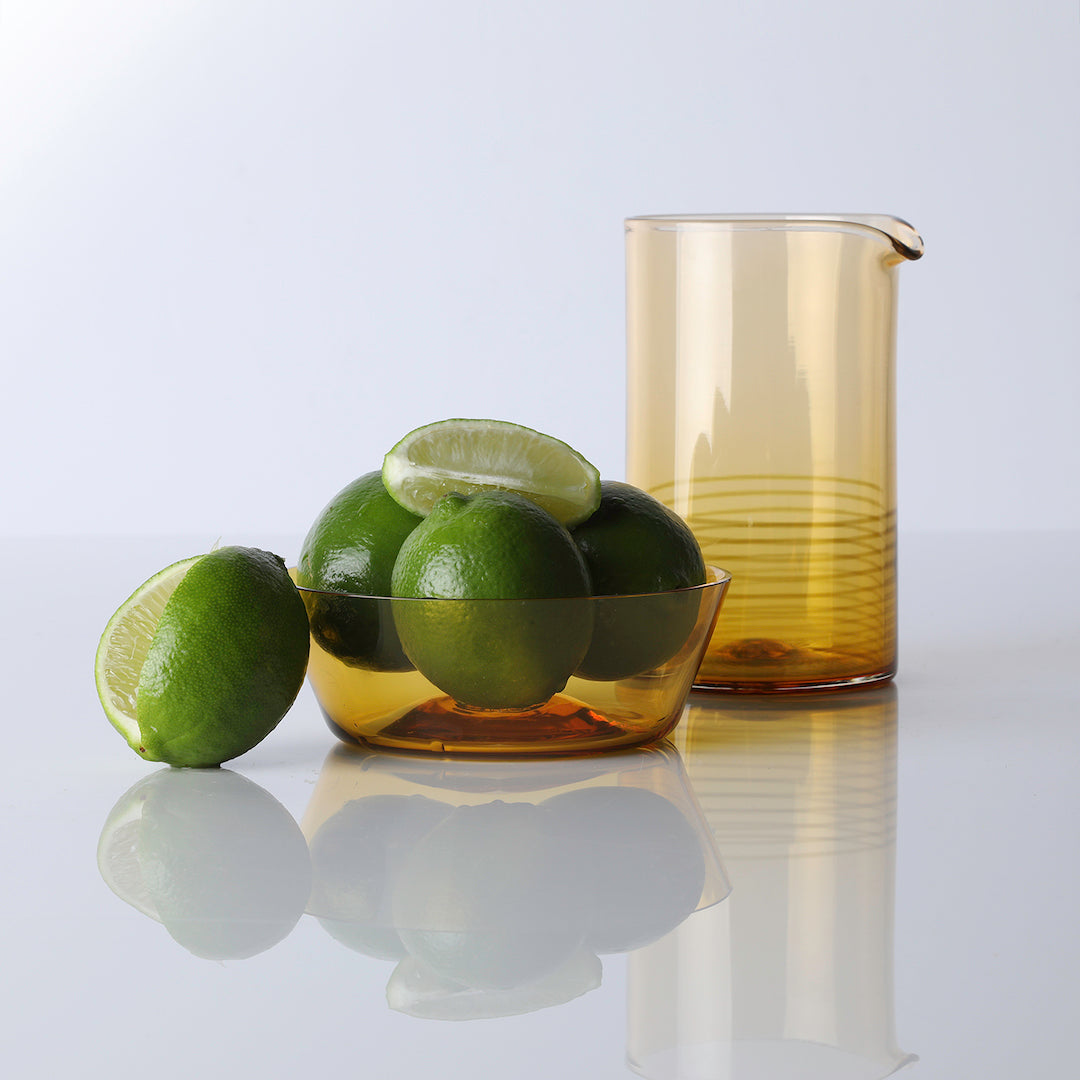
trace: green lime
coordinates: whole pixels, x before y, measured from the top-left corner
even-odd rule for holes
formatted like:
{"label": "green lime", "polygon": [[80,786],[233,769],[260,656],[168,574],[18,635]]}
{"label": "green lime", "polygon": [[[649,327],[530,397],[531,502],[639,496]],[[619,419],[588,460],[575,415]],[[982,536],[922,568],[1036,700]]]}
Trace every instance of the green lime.
{"label": "green lime", "polygon": [[[379,472],[373,471],[358,478],[339,492],[321,512],[303,542],[297,569],[297,584],[306,589],[326,591],[303,593],[313,636],[321,648],[350,666],[381,671],[409,670],[412,666],[404,655],[394,628],[388,602],[357,597],[389,597],[394,562],[402,542],[422,519],[399,506],[386,491]],[[327,593],[358,594],[350,597],[334,596]]]}
{"label": "green lime", "polygon": [[582,558],[568,532],[550,514],[525,497],[507,492],[487,491],[470,497],[454,494],[445,497],[403,543],[393,570],[392,585],[395,598],[440,598],[440,602],[394,600],[394,619],[406,653],[424,676],[463,706],[479,709],[526,709],[543,703],[562,688],[585,653],[591,633],[588,579]]}
{"label": "green lime", "polygon": [[450,419],[420,427],[404,437],[385,455],[382,474],[387,490],[407,511],[426,516],[440,499],[449,493],[472,494],[490,489],[517,492],[543,507],[564,525],[571,526],[585,520],[596,508],[601,496],[598,470],[568,445],[552,437],[510,422],[479,419]]}
{"label": "green lime", "polygon": [[215,960],[248,958],[269,949],[289,935],[305,909],[311,878],[307,844],[295,821],[285,808],[261,787],[229,770],[186,772],[164,769],[144,778],[126,792],[108,816],[98,846],[98,866],[104,879],[117,895],[166,927],[173,939],[198,957]]}
{"label": "green lime", "polygon": [[595,513],[572,534],[585,560],[595,596],[613,598],[595,601],[595,629],[590,649],[576,672],[581,677],[597,680],[619,680],[660,666],[680,650],[695,625],[700,601],[698,592],[671,593],[705,583],[705,567],[700,548],[691,530],[679,516],[647,493],[622,482],[604,481],[600,504]]}
{"label": "green lime", "polygon": [[310,648],[306,610],[280,556],[256,548],[228,547],[172,565],[145,583],[118,609],[105,628],[96,656],[95,675],[99,697],[109,719],[141,757],[178,766],[203,767],[216,765],[250,750],[278,724],[301,689]]}

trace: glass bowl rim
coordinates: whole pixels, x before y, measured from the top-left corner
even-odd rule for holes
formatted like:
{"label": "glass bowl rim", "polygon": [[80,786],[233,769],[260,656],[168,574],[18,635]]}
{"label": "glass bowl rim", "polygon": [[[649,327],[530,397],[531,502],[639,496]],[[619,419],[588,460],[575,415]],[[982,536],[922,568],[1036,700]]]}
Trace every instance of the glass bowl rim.
{"label": "glass bowl rim", "polygon": [[672,596],[725,587],[730,584],[732,577],[730,572],[714,565],[706,563],[706,572],[713,575],[713,579],[697,585],[656,592],[620,594],[585,594],[557,597],[523,598],[467,598],[403,597],[354,593],[308,587],[296,584],[297,592],[315,597],[329,597],[337,599],[385,601],[395,603],[491,604],[556,603],[571,600],[608,601],[650,597]]}

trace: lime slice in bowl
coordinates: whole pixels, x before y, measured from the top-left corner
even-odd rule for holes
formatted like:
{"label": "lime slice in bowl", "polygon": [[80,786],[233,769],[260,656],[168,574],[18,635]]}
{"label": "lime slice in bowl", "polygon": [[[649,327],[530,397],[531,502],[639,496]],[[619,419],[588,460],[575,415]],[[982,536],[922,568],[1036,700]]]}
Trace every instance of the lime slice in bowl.
{"label": "lime slice in bowl", "polygon": [[425,517],[440,499],[450,493],[469,495],[492,489],[518,493],[537,503],[568,528],[587,519],[600,503],[600,482],[598,470],[571,447],[558,439],[510,422],[480,419],[448,419],[415,429],[396,444],[384,457],[382,476],[387,491],[403,508]]}

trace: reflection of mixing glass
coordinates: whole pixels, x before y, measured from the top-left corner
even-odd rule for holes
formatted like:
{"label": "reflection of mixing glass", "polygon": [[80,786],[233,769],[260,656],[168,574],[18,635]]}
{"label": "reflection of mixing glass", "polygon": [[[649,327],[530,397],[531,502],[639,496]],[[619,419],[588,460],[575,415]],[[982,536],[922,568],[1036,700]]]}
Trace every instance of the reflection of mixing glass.
{"label": "reflection of mixing glass", "polygon": [[692,704],[681,735],[688,772],[729,874],[733,890],[726,903],[695,914],[669,936],[630,957],[630,1066],[653,1080],[879,1080],[915,1059],[897,1049],[894,1026],[892,954],[896,793],[896,690],[887,687],[857,695],[808,696],[788,699],[739,698]]}

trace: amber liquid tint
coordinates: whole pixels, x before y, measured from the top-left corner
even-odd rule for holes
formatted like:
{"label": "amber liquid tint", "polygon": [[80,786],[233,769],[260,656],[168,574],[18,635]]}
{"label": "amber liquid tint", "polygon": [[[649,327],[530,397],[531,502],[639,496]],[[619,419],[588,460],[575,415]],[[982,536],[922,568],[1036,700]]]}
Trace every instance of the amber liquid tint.
{"label": "amber liquid tint", "polygon": [[893,408],[896,266],[914,255],[877,228],[859,222],[722,219],[635,219],[627,224],[628,298],[628,480],[655,495],[688,521],[709,561],[725,566],[733,576],[724,611],[695,681],[699,687],[757,691],[801,689],[876,682],[892,677],[896,661],[896,584],[895,441]]}

